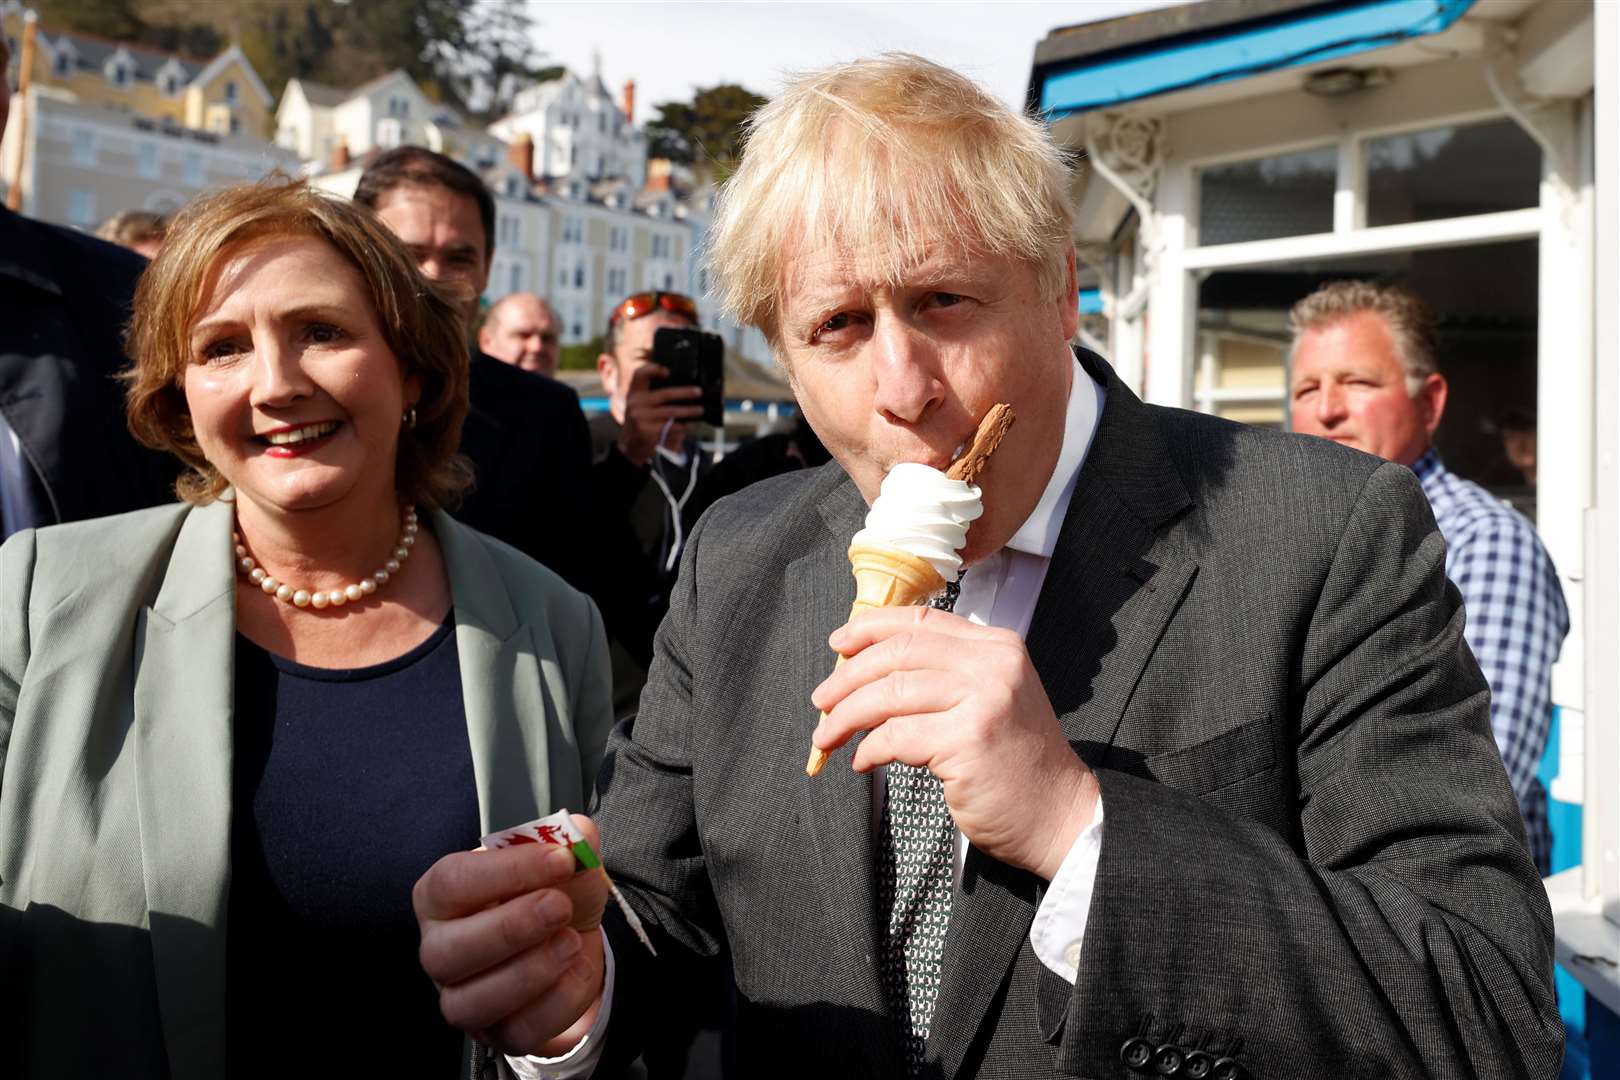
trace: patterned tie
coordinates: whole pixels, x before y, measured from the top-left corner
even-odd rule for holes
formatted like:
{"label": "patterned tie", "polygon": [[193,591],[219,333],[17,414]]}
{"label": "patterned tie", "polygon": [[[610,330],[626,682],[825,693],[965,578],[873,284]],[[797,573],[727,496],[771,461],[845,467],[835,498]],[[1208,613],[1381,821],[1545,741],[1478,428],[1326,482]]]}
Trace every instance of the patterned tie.
{"label": "patterned tie", "polygon": [[[940,979],[941,958],[952,904],[955,827],[944,798],[942,783],[927,769],[894,762],[887,767],[887,793],[882,814],[878,863],[880,910],[888,916],[880,951],[881,971],[892,1011],[901,1024],[909,1075],[920,1076]],[[930,606],[953,611],[960,586],[955,581]]]}

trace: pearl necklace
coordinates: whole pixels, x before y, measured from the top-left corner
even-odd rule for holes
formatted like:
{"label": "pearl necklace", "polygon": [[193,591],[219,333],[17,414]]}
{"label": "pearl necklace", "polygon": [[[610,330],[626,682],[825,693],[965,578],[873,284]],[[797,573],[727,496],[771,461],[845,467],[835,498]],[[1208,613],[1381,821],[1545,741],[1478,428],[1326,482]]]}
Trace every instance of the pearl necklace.
{"label": "pearl necklace", "polygon": [[349,602],[355,602],[374,593],[400,572],[403,562],[409,557],[419,530],[417,515],[413,506],[404,510],[404,523],[395,548],[381,569],[355,583],[342,588],[313,592],[293,587],[268,574],[247,552],[239,532],[232,532],[234,551],[240,571],[266,594],[301,608],[308,607],[319,609],[340,607]]}

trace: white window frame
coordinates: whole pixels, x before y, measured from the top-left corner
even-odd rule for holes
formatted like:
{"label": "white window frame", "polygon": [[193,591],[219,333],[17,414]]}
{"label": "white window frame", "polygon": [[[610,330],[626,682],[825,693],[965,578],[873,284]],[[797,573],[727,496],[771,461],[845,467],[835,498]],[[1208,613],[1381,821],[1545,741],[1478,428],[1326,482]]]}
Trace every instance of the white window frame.
{"label": "white window frame", "polygon": [[[1155,201],[1156,265],[1136,282],[1147,284],[1147,304],[1112,321],[1113,347],[1127,380],[1140,386],[1146,399],[1161,404],[1210,406],[1194,398],[1198,282],[1211,272],[1327,259],[1531,240],[1538,242],[1538,401],[1541,460],[1559,464],[1543,471],[1538,490],[1538,528],[1559,573],[1573,621],[1553,675],[1553,702],[1562,709],[1563,745],[1573,744],[1583,812],[1583,865],[1549,881],[1550,890],[1568,874],[1578,882],[1555,886],[1575,890],[1594,911],[1607,911],[1606,926],[1620,946],[1620,795],[1612,781],[1613,765],[1620,760],[1620,727],[1615,718],[1614,664],[1604,673],[1587,670],[1588,642],[1616,642],[1612,602],[1591,605],[1586,598],[1602,596],[1583,571],[1613,557],[1613,525],[1607,552],[1596,544],[1591,504],[1597,443],[1592,394],[1595,378],[1613,379],[1613,341],[1608,342],[1611,370],[1590,370],[1599,347],[1590,307],[1609,319],[1620,306],[1616,296],[1593,302],[1592,257],[1614,254],[1592,241],[1593,190],[1603,190],[1587,176],[1570,182],[1544,154],[1539,205],[1523,209],[1374,227],[1365,226],[1366,181],[1362,150],[1365,139],[1506,118],[1501,109],[1473,109],[1408,118],[1393,124],[1360,126],[1341,135],[1332,232],[1197,247],[1198,169],[1211,165],[1322,146],[1321,138],[1245,148],[1240,151],[1171,161],[1163,171]],[[1572,109],[1568,145],[1582,144]],[[1561,748],[1561,785],[1570,769],[1570,754]],[[1615,1008],[1620,1009],[1620,980],[1610,974]],[[1138,350],[1154,360],[1142,378]],[[1140,336],[1142,312],[1151,312],[1145,340]],[[1611,96],[1607,123],[1612,127],[1617,102]],[[1103,283],[1117,297],[1121,283]]]}

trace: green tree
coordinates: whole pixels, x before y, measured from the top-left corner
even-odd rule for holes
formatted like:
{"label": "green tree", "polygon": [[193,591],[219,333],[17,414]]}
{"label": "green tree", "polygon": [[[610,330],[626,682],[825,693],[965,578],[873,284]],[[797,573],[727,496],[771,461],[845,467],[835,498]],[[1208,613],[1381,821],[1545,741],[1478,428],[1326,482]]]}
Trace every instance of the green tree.
{"label": "green tree", "polygon": [[43,27],[54,30],[65,30],[94,34],[126,41],[144,42],[143,35],[149,28],[138,12],[138,0],[34,0],[28,5],[38,13]]}
{"label": "green tree", "polygon": [[747,118],[767,100],[737,84],[721,84],[707,88],[699,88],[691,102],[667,102],[656,105],[657,115],[646,127],[650,157],[666,157],[722,179],[734,168],[742,153]]}

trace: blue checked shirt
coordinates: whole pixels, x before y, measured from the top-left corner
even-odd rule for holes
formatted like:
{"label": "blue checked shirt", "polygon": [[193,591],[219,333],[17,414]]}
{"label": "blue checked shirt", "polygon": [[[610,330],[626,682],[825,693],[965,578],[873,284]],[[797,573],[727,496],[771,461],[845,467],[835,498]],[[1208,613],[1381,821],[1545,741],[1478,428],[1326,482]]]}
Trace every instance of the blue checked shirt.
{"label": "blue checked shirt", "polygon": [[1466,621],[1464,635],[1490,686],[1493,731],[1524,819],[1531,852],[1543,876],[1548,873],[1551,848],[1546,791],[1535,775],[1546,747],[1551,719],[1551,671],[1569,627],[1569,617],[1556,572],[1531,522],[1477,485],[1448,471],[1432,448],[1412,466],[1447,544],[1446,573],[1463,597]]}

